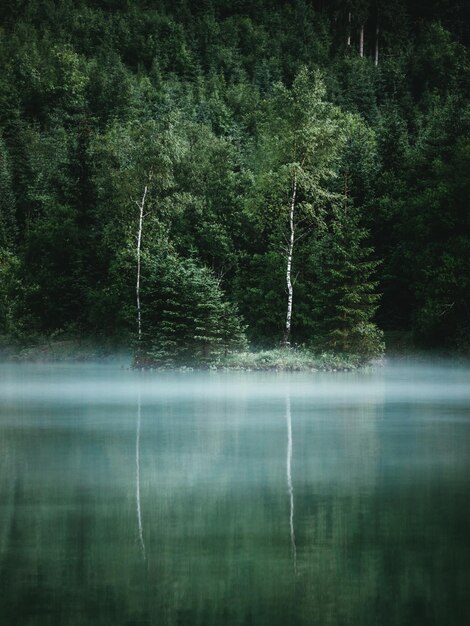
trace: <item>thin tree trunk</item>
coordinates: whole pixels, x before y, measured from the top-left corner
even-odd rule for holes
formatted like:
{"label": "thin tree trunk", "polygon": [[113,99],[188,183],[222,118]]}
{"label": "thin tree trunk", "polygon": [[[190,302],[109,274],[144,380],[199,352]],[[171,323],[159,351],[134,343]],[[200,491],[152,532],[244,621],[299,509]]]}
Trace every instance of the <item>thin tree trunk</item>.
{"label": "thin tree trunk", "polygon": [[375,61],[374,59],[375,66],[378,66],[379,58],[379,23],[377,18],[376,32],[375,45]]}
{"label": "thin tree trunk", "polygon": [[143,226],[144,211],[146,198],[148,190],[148,185],[145,185],[143,195],[140,203],[137,202],[139,210],[139,223],[137,239],[137,268],[136,291],[137,318],[138,326],[138,340],[141,341],[142,337],[141,303],[140,298],[141,263],[141,249]]}
{"label": "thin tree trunk", "polygon": [[350,46],[351,44],[351,12],[349,12],[348,17],[348,30],[347,41],[347,45]]}
{"label": "thin tree trunk", "polygon": [[289,341],[291,329],[293,294],[293,288],[291,275],[292,269],[292,265],[293,251],[295,239],[295,230],[294,219],[297,188],[297,173],[294,171],[293,183],[289,217],[290,232],[290,236],[287,251],[287,261],[286,278],[288,294],[286,325],[283,340],[284,345],[289,345]]}
{"label": "thin tree trunk", "polygon": [[361,24],[360,30],[360,34],[359,49],[360,57],[363,57],[364,55],[364,24]]}

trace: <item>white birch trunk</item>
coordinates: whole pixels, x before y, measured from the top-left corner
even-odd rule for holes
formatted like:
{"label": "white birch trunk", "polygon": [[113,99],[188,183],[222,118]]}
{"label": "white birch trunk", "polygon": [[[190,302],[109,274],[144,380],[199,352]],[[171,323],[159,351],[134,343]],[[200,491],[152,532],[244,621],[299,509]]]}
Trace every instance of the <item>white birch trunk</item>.
{"label": "white birch trunk", "polygon": [[360,34],[359,49],[360,57],[363,57],[364,55],[364,24],[362,24],[360,28]]}
{"label": "white birch trunk", "polygon": [[347,45],[350,46],[351,44],[351,12],[349,12],[348,17],[348,30],[347,41]]}
{"label": "white birch trunk", "polygon": [[294,219],[297,188],[297,175],[295,171],[294,172],[292,194],[291,199],[289,217],[290,235],[287,250],[287,259],[286,278],[288,297],[286,321],[286,325],[283,340],[284,345],[289,345],[289,341],[291,328],[293,297],[293,288],[291,275],[292,269],[292,262],[295,237],[295,228]]}
{"label": "white birch trunk", "polygon": [[137,319],[138,325],[138,340],[141,341],[142,335],[141,303],[140,298],[141,263],[141,250],[143,226],[144,211],[146,198],[149,186],[145,185],[143,195],[140,203],[136,202],[139,209],[139,224],[137,238],[137,267],[136,290]]}

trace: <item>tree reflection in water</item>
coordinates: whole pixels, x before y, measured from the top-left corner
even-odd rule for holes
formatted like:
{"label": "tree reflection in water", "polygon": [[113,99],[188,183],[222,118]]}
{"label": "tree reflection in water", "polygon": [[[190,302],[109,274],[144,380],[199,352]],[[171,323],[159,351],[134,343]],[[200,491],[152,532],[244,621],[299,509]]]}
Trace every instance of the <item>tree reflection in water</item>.
{"label": "tree reflection in water", "polygon": [[293,446],[292,433],[292,421],[290,396],[286,395],[286,411],[287,433],[287,461],[286,466],[287,478],[287,482],[290,504],[290,518],[289,516],[291,546],[294,572],[297,573],[297,560],[294,525],[294,493],[292,481],[292,450]]}
{"label": "tree reflection in water", "polygon": [[136,446],[135,450],[136,464],[136,506],[138,529],[139,542],[144,560],[146,559],[146,552],[143,534],[142,514],[141,507],[140,471],[140,442],[141,420],[141,394],[139,389],[138,395],[137,414],[136,439]]}

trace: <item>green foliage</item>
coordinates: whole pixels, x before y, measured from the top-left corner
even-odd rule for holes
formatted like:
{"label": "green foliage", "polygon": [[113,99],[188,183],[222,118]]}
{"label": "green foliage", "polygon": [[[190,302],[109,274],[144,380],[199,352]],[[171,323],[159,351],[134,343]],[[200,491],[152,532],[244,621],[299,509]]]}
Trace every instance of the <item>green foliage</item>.
{"label": "green foliage", "polygon": [[123,64],[116,52],[105,50],[92,61],[89,71],[89,80],[87,86],[88,105],[103,127],[114,121],[129,121],[133,116],[137,104],[134,100],[134,88],[132,76]]}
{"label": "green foliage", "polygon": [[270,251],[263,254],[245,254],[240,257],[234,283],[234,294],[244,318],[248,323],[247,334],[252,344],[256,346],[269,346],[281,336],[285,319],[285,301],[284,290],[285,272],[284,259],[282,255],[274,251]]}
{"label": "green foliage", "polygon": [[377,95],[375,87],[375,77],[370,70],[370,67],[363,60],[354,55],[352,56],[346,56],[338,61],[338,66],[335,73],[336,80],[340,82],[339,92],[337,96],[338,103],[344,108],[349,111],[360,114],[365,120],[371,123],[376,122],[378,113],[377,108]]}
{"label": "green foliage", "polygon": [[[466,344],[469,335],[468,104],[469,93],[468,28],[462,1],[414,3],[409,0],[314,3],[298,0],[286,3],[209,1],[107,2],[27,0],[0,7],[0,248],[2,257],[1,332],[72,332],[117,337],[129,344],[135,333],[135,303],[137,207],[147,186],[142,248],[145,259],[142,276],[143,290],[156,286],[144,306],[155,305],[152,332],[158,332],[168,360],[177,333],[169,321],[187,309],[201,318],[201,333],[193,327],[175,358],[210,358],[232,348],[228,336],[242,337],[236,309],[248,323],[247,333],[252,344],[268,346],[279,341],[285,318],[285,249],[290,199],[294,175],[298,185],[295,225],[293,341],[327,343],[336,349],[375,354],[382,343],[374,323],[388,330],[410,330],[425,343],[452,346]],[[373,62],[377,19],[380,27],[378,67]],[[365,55],[359,58],[358,42],[360,26],[364,25]],[[158,327],[164,311],[168,312],[167,326]],[[198,291],[213,304],[205,309]],[[382,258],[384,263],[375,268],[371,258]],[[157,285],[168,291],[156,298]]]}
{"label": "green foliage", "polygon": [[470,216],[468,211],[470,158],[470,110],[451,98],[435,110],[423,133],[422,142],[414,156],[411,175],[415,177],[415,182],[410,182],[410,187],[413,191],[400,222],[402,237],[411,249],[410,234],[414,232],[415,253],[405,255],[416,297],[415,311],[412,322],[416,336],[429,344],[468,345],[470,337],[469,296],[469,248]]}
{"label": "green foliage", "polygon": [[20,270],[20,262],[18,258],[10,252],[4,248],[0,247],[0,335],[15,336],[19,330],[18,312],[19,314]]}
{"label": "green foliage", "polygon": [[361,206],[368,202],[373,200],[377,184],[377,177],[379,170],[379,148],[375,132],[358,115],[349,115],[345,121],[345,140],[343,149],[340,156],[335,183],[336,190],[339,194],[353,199],[356,206]]}
{"label": "green foliage", "polygon": [[17,232],[15,218],[15,197],[13,191],[11,169],[9,156],[5,145],[0,136],[0,248],[10,248],[16,238]]}
{"label": "green foliage", "polygon": [[377,307],[378,297],[376,292],[377,282],[372,278],[378,263],[370,258],[372,250],[365,245],[366,231],[360,226],[358,210],[346,202],[334,207],[332,219],[327,230],[321,236],[315,258],[315,262],[320,269],[317,283],[313,292],[313,308],[316,321],[316,330],[315,345],[335,352],[361,354],[367,357],[379,356],[383,350],[383,335],[373,322],[373,316]]}
{"label": "green foliage", "polygon": [[[296,76],[291,89],[287,89],[283,84],[275,85],[272,96],[267,99],[266,112],[261,121],[260,154],[259,160],[266,163],[266,168],[274,177],[285,176],[289,182],[292,177],[292,169],[296,171],[299,184],[311,198],[310,205],[316,197],[324,198],[327,193],[325,183],[334,175],[332,167],[342,146],[343,136],[341,121],[342,115],[341,111],[326,101],[326,89],[319,73],[312,73],[304,66]],[[287,195],[291,186],[288,185]]]}
{"label": "green foliage", "polygon": [[440,23],[433,22],[422,26],[417,42],[416,51],[411,60],[410,76],[414,90],[421,92],[428,91],[435,91],[445,94],[454,89],[458,85],[465,70],[465,66],[467,62],[465,48],[457,43],[452,36]]}
{"label": "green foliage", "polygon": [[[322,228],[330,205],[337,195],[332,188],[332,181],[336,178],[340,152],[344,145],[344,128],[345,116],[338,108],[325,101],[326,90],[319,74],[309,72],[307,68],[301,68],[290,89],[281,84],[276,85],[266,103],[266,109],[260,123],[260,135],[258,143],[258,158],[260,170],[257,174],[253,204],[259,205],[260,219],[270,231],[269,252],[272,258],[278,261],[283,257],[284,269],[287,265],[288,251],[287,244],[292,229],[296,230],[294,237],[304,236],[314,229]],[[297,249],[292,259],[293,272],[297,272]],[[282,256],[278,253],[284,248],[286,252]],[[282,283],[278,279],[277,292]],[[248,285],[254,280],[248,276]],[[294,310],[293,318],[296,325],[296,314]]]}
{"label": "green foliage", "polygon": [[243,327],[234,306],[225,300],[218,281],[208,269],[200,266],[191,259],[183,259],[174,254],[159,254],[147,259],[145,266],[146,274],[145,287],[143,291],[143,317],[144,335],[141,343],[136,346],[136,366],[167,365],[210,362],[220,355],[227,355],[229,351],[246,347]]}

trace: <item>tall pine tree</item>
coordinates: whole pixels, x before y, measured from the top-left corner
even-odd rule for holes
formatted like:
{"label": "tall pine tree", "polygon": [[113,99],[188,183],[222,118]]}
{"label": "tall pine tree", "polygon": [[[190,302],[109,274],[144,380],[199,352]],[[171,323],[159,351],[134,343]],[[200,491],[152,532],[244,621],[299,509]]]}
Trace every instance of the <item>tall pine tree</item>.
{"label": "tall pine tree", "polygon": [[316,263],[319,269],[318,281],[314,288],[313,312],[316,319],[316,332],[315,343],[318,347],[336,352],[352,353],[368,357],[378,356],[383,350],[382,334],[372,320],[380,297],[376,293],[377,283],[374,279],[374,272],[378,264],[372,257],[372,250],[366,243],[367,231],[361,227],[359,210],[346,200],[341,204],[333,207],[331,220],[326,231],[321,236],[318,243]]}

